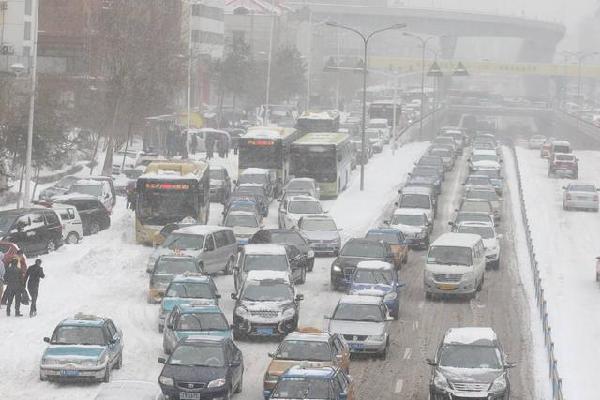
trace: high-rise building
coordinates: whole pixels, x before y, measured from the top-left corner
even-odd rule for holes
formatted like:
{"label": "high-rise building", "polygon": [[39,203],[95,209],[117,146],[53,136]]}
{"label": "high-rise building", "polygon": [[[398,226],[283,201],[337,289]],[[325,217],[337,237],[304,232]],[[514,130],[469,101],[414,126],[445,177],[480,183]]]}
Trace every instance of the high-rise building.
{"label": "high-rise building", "polygon": [[33,0],[0,0],[0,71],[7,71],[13,63],[20,62],[28,66],[33,44],[33,11],[32,6]]}

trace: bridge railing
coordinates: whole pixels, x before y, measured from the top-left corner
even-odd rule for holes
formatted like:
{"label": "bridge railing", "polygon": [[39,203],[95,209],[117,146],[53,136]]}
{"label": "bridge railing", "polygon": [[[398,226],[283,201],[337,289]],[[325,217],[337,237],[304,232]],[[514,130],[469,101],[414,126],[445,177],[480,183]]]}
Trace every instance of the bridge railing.
{"label": "bridge railing", "polygon": [[558,361],[555,355],[555,346],[552,337],[552,329],[549,322],[548,305],[545,297],[543,285],[538,262],[536,256],[534,242],[533,242],[527,210],[524,198],[523,188],[519,164],[514,144],[510,145],[515,163],[521,209],[521,217],[524,224],[531,269],[532,269],[536,301],[539,314],[542,324],[544,336],[544,343],[548,358],[549,377],[551,381],[552,389],[552,400],[565,400],[562,389],[562,381],[558,369]]}

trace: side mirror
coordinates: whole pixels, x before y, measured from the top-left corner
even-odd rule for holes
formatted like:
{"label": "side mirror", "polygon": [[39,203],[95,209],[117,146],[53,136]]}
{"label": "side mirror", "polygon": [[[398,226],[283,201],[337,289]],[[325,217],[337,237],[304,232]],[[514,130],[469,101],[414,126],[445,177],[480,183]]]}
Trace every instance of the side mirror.
{"label": "side mirror", "polygon": [[166,359],[162,357],[159,357],[158,359],[158,363],[163,364],[165,364],[166,363]]}
{"label": "side mirror", "polygon": [[222,296],[219,294],[215,294],[215,298],[217,299],[221,299]]}
{"label": "side mirror", "polygon": [[48,337],[44,337],[43,340],[44,342],[49,343],[50,343],[50,338]]}
{"label": "side mirror", "polygon": [[304,300],[304,296],[303,294],[299,294],[297,295],[296,296],[296,301],[302,301]]}
{"label": "side mirror", "polygon": [[236,300],[237,300],[237,294],[235,293],[231,293],[231,299]]}
{"label": "side mirror", "polygon": [[174,325],[172,324],[167,324],[167,328],[171,330],[175,329],[174,328]]}
{"label": "side mirror", "polygon": [[512,362],[508,362],[504,364],[504,368],[511,369],[509,368],[513,368],[517,366],[517,363]]}
{"label": "side mirror", "polygon": [[426,359],[427,364],[433,366],[437,366],[437,363],[433,360],[429,358]]}

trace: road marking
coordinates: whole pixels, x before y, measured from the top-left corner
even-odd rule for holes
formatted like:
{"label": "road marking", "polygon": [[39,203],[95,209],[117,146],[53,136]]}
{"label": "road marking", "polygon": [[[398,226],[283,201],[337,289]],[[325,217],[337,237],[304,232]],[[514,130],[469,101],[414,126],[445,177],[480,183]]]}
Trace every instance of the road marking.
{"label": "road marking", "polygon": [[402,392],[403,384],[403,380],[401,379],[399,379],[396,384],[395,391],[396,394],[398,394]]}
{"label": "road marking", "polygon": [[403,359],[405,360],[409,360],[411,357],[412,353],[412,349],[410,348],[406,348],[404,354]]}

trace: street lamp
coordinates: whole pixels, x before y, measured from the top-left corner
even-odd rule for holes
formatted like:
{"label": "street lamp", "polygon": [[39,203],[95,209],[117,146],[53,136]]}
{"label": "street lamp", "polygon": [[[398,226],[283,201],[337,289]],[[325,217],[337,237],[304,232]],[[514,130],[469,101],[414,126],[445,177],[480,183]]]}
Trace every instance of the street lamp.
{"label": "street lamp", "polygon": [[326,25],[333,27],[350,31],[358,35],[363,40],[364,46],[363,77],[362,115],[362,128],[361,151],[360,191],[364,191],[364,169],[366,149],[366,100],[367,85],[368,63],[368,46],[370,39],[375,35],[390,30],[404,29],[407,25],[404,23],[398,23],[384,28],[378,29],[367,34],[364,33],[354,28],[334,22],[328,21]]}
{"label": "street lamp", "polygon": [[409,32],[404,32],[403,35],[409,37],[415,38],[420,42],[422,50],[422,58],[421,65],[422,69],[421,74],[421,94],[420,117],[420,121],[419,134],[422,139],[423,136],[423,130],[424,108],[424,104],[425,96],[424,92],[425,78],[425,58],[427,45],[429,41],[436,37],[432,36],[425,38],[420,36]]}

